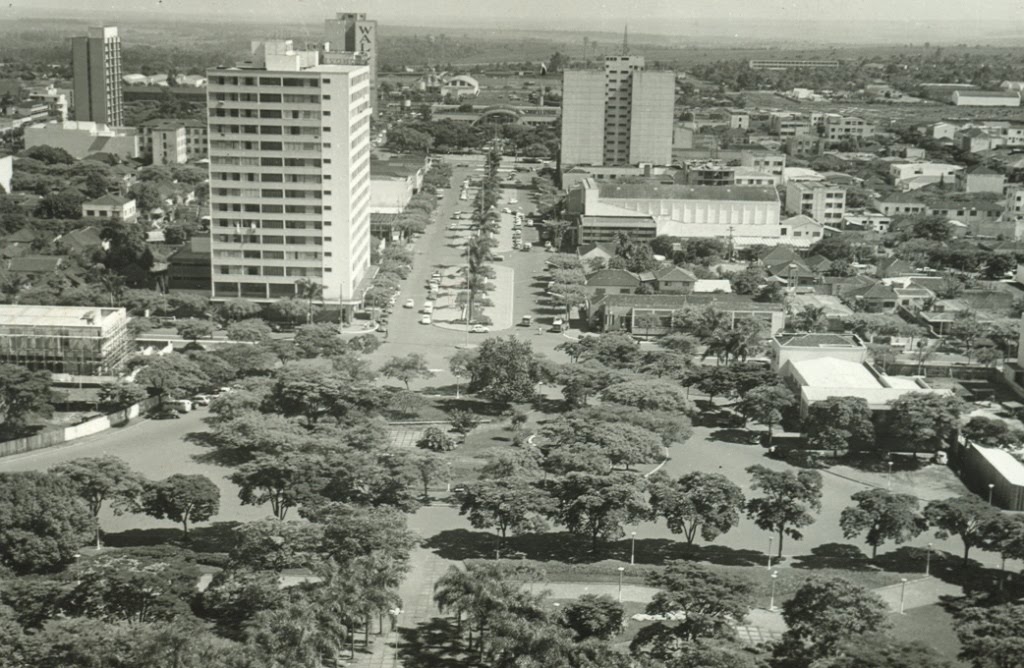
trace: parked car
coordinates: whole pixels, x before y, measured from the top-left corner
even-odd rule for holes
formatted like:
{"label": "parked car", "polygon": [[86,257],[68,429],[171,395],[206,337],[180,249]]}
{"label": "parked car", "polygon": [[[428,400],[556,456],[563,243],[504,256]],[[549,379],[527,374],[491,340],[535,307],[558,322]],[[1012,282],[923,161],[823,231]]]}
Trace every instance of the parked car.
{"label": "parked car", "polygon": [[561,318],[555,318],[552,324],[552,331],[563,332],[565,331],[567,327],[565,321]]}
{"label": "parked car", "polygon": [[407,299],[403,305],[404,308],[411,309],[415,308],[415,300],[410,298],[411,299]]}
{"label": "parked car", "polygon": [[180,415],[177,411],[170,407],[161,405],[150,410],[147,416],[151,419],[155,419],[159,420],[164,419],[179,419]]}
{"label": "parked car", "polygon": [[433,322],[432,321],[431,315],[427,314],[421,317],[419,321],[419,324],[424,325],[429,325]]}
{"label": "parked car", "polygon": [[489,333],[490,329],[483,325],[479,324],[471,325],[470,333]]}
{"label": "parked car", "polygon": [[428,301],[423,304],[421,312],[425,314],[432,314],[434,306],[432,302]]}
{"label": "parked car", "polygon": [[190,412],[193,408],[193,404],[191,400],[185,399],[173,399],[164,401],[164,406],[179,413],[185,413]]}
{"label": "parked car", "polygon": [[192,400],[193,403],[200,406],[208,406],[211,401],[211,396],[204,394],[198,394],[193,397]]}

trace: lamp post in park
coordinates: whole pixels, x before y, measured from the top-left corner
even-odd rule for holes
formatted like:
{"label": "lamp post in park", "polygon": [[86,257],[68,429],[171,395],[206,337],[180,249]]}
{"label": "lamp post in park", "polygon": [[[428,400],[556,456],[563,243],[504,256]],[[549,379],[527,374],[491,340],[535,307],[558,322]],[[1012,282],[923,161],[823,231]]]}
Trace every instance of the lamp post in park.
{"label": "lamp post in park", "polygon": [[775,609],[774,600],[776,587],[776,583],[778,575],[778,570],[771,572],[771,591],[770,600],[769,611],[774,611]]}
{"label": "lamp post in park", "polygon": [[617,570],[619,574],[618,585],[618,602],[621,603],[622,599],[622,592],[624,568],[620,566]]}
{"label": "lamp post in park", "polygon": [[636,530],[631,533],[631,551],[630,564],[635,566],[635,548]]}

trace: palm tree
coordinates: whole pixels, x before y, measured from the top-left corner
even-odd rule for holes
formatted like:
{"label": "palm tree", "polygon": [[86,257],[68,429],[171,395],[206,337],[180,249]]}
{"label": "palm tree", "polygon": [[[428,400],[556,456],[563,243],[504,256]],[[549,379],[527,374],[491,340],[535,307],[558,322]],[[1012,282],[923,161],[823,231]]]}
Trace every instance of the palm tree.
{"label": "palm tree", "polygon": [[302,600],[290,602],[283,608],[261,612],[254,619],[248,631],[248,644],[260,655],[269,659],[267,665],[276,668],[321,668],[323,655],[335,656],[344,644],[338,642],[336,634],[323,626],[324,616],[319,614],[318,605]]}
{"label": "palm tree", "polygon": [[468,263],[465,272],[467,287],[469,294],[467,313],[467,324],[472,320],[478,294],[485,291],[485,279],[493,277],[493,269],[486,264],[490,255],[490,251],[494,244],[493,239],[478,235],[469,239],[466,246],[466,254]]}
{"label": "palm tree", "polygon": [[312,323],[313,301],[319,299],[323,305],[324,286],[316,282],[309,278],[303,278],[295,282],[299,297],[306,299],[308,304],[307,317],[307,323]]}
{"label": "palm tree", "polygon": [[811,305],[806,305],[796,316],[794,320],[794,325],[798,331],[805,332],[818,332],[824,330],[826,323],[826,311],[824,307]]}

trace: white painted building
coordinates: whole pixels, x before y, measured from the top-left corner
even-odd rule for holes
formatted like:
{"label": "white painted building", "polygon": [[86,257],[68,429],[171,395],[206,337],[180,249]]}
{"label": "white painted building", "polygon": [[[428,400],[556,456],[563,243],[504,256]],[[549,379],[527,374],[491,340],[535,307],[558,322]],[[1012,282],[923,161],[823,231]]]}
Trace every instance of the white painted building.
{"label": "white painted building", "polygon": [[253,42],[251,58],[235,67],[207,71],[209,113],[212,298],[218,300],[242,297],[264,302],[297,295],[297,281],[308,279],[323,286],[323,302],[342,307],[345,319],[360,301],[370,264],[370,78],[367,66],[321,65],[319,51],[296,51],[290,41]]}

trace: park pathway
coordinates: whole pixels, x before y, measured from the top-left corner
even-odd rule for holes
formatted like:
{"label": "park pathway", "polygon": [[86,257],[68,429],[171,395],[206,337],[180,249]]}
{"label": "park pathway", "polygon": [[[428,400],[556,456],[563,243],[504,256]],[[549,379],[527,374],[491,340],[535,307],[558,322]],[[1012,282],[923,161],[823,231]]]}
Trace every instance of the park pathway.
{"label": "park pathway", "polygon": [[[399,657],[401,636],[398,630],[404,628],[414,628],[419,624],[430,620],[439,614],[433,600],[433,584],[455,563],[441,558],[429,550],[418,548],[411,553],[411,569],[399,589],[403,605],[396,629],[376,638],[370,653],[358,654],[355,659],[346,664],[355,668],[396,668],[403,665]],[[385,629],[389,624],[385,619]]]}

